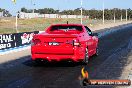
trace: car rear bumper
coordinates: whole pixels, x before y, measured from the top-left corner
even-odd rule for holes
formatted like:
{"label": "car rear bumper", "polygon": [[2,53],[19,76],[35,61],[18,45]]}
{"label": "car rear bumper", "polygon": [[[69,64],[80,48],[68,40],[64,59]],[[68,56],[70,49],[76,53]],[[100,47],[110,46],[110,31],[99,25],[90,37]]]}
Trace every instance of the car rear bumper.
{"label": "car rear bumper", "polygon": [[78,62],[83,60],[84,56],[74,55],[58,55],[44,54],[32,54],[32,60],[40,59],[44,60],[48,60],[49,62],[52,61],[60,61],[67,60],[71,61]]}
{"label": "car rear bumper", "polygon": [[[81,47],[79,47],[75,46],[75,47],[71,49],[69,48],[65,48],[61,47],[63,48],[58,48],[56,49],[50,48],[50,50],[47,50],[47,48],[41,48],[34,46],[31,47],[32,60],[40,59],[43,60],[48,60],[49,62],[52,61],[59,61],[68,60],[76,62],[83,61],[84,57],[85,57],[85,53],[83,52],[85,52],[85,48]],[[42,50],[44,50],[48,51],[46,52]]]}

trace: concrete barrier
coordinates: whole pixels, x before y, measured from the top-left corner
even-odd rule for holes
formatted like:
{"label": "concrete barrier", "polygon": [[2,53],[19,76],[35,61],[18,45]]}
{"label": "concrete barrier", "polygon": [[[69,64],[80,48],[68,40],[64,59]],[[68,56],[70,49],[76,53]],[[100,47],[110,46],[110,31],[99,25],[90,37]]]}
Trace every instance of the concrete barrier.
{"label": "concrete barrier", "polygon": [[0,55],[1,55],[5,54],[9,52],[16,51],[19,49],[20,50],[24,50],[22,49],[30,47],[31,41],[34,35],[39,33],[42,31],[38,32],[40,31],[35,31],[33,32],[25,32],[21,33],[7,34],[1,34],[0,37]]}

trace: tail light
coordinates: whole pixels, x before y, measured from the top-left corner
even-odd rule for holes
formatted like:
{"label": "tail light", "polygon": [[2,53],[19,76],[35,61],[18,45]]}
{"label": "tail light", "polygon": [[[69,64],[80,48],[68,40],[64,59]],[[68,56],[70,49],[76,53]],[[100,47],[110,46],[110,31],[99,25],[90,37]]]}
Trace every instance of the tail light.
{"label": "tail light", "polygon": [[73,46],[79,46],[80,44],[78,39],[74,39],[73,42]]}
{"label": "tail light", "polygon": [[32,47],[34,45],[40,45],[41,41],[38,39],[33,39],[31,43]]}

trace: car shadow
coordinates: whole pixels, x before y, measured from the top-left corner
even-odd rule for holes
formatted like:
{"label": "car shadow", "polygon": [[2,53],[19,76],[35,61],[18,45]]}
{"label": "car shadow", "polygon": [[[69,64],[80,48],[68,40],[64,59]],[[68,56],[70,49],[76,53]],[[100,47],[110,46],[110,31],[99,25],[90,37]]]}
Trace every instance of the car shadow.
{"label": "car shadow", "polygon": [[21,64],[23,64],[30,67],[74,67],[78,66],[83,65],[83,63],[77,62],[70,62],[66,61],[54,62],[56,61],[50,62],[44,62],[38,63],[34,61],[33,61],[30,59],[25,61]]}
{"label": "car shadow", "polygon": [[[67,61],[63,61],[57,62],[53,61],[55,62],[40,63],[37,63],[31,60],[31,56],[30,55],[26,55],[28,56],[25,56],[18,58],[14,60],[13,60],[3,63],[0,64],[0,69],[3,68],[1,69],[5,68],[3,69],[9,69],[11,66],[12,68],[16,66],[21,66],[19,65],[23,66],[24,64],[24,66],[33,67],[72,67],[81,66],[85,66],[87,65],[81,62],[74,62],[70,61],[72,62]],[[91,59],[90,59],[90,63],[92,59],[96,58],[94,56],[90,58],[93,58]]]}

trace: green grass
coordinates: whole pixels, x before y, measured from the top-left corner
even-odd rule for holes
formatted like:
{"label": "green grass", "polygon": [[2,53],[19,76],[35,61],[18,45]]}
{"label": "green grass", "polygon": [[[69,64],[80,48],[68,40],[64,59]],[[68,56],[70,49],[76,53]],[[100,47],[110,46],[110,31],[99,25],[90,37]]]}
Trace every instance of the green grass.
{"label": "green grass", "polygon": [[[69,19],[71,18],[67,19],[59,19],[61,18],[51,19],[39,18],[35,18],[33,19],[18,19],[18,30],[19,32],[23,32],[38,31],[43,31],[49,26],[53,24],[58,24],[67,23],[67,21],[70,23],[76,23],[80,24],[80,19]],[[0,34],[16,33],[15,24],[15,18],[6,18],[6,21],[3,17],[1,20],[0,18]],[[100,24],[102,24],[102,20],[85,19],[84,19],[83,20],[83,24],[91,27],[91,28],[96,26]],[[105,24],[112,23],[113,23],[113,20],[107,20],[106,19]],[[118,22],[120,21],[115,21]]]}
{"label": "green grass", "polygon": [[12,33],[16,33],[16,30],[15,29],[7,28],[0,28],[0,34],[5,34]]}

